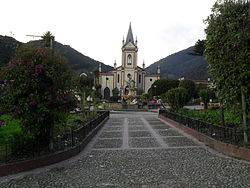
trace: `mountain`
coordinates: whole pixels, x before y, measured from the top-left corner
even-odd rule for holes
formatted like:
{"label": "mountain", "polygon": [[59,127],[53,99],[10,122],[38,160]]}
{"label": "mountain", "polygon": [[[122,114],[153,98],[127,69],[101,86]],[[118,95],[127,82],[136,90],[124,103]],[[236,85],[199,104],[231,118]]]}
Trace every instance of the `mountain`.
{"label": "mountain", "polygon": [[155,73],[158,65],[160,66],[161,74],[161,78],[168,78],[177,79],[183,77],[195,80],[207,80],[208,76],[208,65],[204,57],[202,56],[193,56],[188,54],[192,52],[193,52],[194,47],[193,46],[186,49],[173,54],[166,57],[154,63],[148,67],[147,66],[146,71],[153,73]]}
{"label": "mountain", "polygon": [[21,45],[22,45],[22,43],[18,41],[11,37],[5,36],[1,36],[0,34],[0,67],[3,66],[7,65],[11,58],[15,54],[15,50]]}
{"label": "mountain", "polygon": [[[56,42],[54,43],[55,51],[57,52],[68,60],[68,62],[72,69],[78,72],[79,73],[83,72],[87,73],[93,71],[93,70],[98,68],[100,63],[101,63],[102,71],[103,72],[107,72],[113,69],[111,66],[106,65],[89,57],[82,54],[76,50],[72,48],[68,45],[64,45],[58,42]],[[40,45],[41,43],[40,39],[35,41],[30,41],[29,44],[36,45]]]}
{"label": "mountain", "polygon": [[[58,42],[55,42],[54,47],[55,47],[55,51],[59,53],[61,55],[67,60],[69,64],[72,69],[79,73],[83,72],[88,73],[98,68],[100,63],[102,64],[102,72],[107,72],[113,69],[112,67],[104,64],[89,57],[84,55],[72,48],[68,45],[64,45]],[[23,44],[11,37],[4,36],[0,36],[0,65],[4,65],[9,62],[9,61],[14,54],[17,47]],[[26,44],[36,45],[40,45],[41,41],[39,40],[35,40],[37,41],[31,41]]]}
{"label": "mountain", "polygon": [[[155,73],[158,65],[160,66],[161,70],[161,78],[168,78],[177,79],[183,77],[192,79],[197,80],[204,80],[208,78],[207,67],[208,66],[206,60],[201,56],[193,56],[188,54],[193,51],[194,47],[191,47],[171,55],[158,61],[146,68],[147,72]],[[58,42],[55,42],[55,50],[60,54],[67,59],[68,62],[72,69],[79,73],[83,72],[87,73],[92,71],[98,67],[100,63],[102,64],[102,72],[107,72],[113,69],[111,66],[106,65],[91,58],[82,54],[69,46],[70,45],[64,45]],[[4,66],[8,63],[18,47],[23,44],[11,37],[5,36],[0,36],[0,66]],[[39,45],[41,41],[30,41],[28,44]]]}

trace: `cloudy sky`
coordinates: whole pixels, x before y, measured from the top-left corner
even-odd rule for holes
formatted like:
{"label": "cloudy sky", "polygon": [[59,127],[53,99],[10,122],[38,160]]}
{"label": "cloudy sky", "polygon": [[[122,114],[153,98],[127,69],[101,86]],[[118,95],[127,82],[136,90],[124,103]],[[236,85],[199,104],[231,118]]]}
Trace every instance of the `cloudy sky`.
{"label": "cloudy sky", "polygon": [[50,31],[55,35],[56,41],[69,45],[85,55],[102,62],[113,66],[115,58],[119,66],[121,63],[121,48],[123,35],[126,39],[126,37],[130,21],[135,39],[137,35],[139,49],[138,56],[139,60],[138,65],[141,66],[144,58],[146,66],[147,66],[169,55],[194,45],[197,40],[205,38],[204,30],[206,26],[203,21],[211,12],[211,8],[216,0],[2,0],[0,4],[1,8],[0,15],[1,20],[0,29],[0,35],[7,35],[15,37],[19,41],[26,42],[34,39],[26,36],[27,34],[36,35],[43,35],[46,31]]}

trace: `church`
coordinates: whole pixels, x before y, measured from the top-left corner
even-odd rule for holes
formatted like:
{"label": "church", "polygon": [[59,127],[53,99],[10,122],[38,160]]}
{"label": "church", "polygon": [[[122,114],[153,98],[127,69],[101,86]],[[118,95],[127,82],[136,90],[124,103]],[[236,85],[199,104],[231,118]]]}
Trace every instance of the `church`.
{"label": "church", "polygon": [[138,66],[138,53],[137,40],[138,39],[134,40],[131,25],[130,23],[126,39],[126,41],[122,40],[122,49],[121,47],[122,52],[121,65],[118,67],[115,61],[114,66],[114,70],[107,73],[103,73],[101,69],[101,63],[99,66],[99,77],[98,82],[101,86],[101,93],[103,98],[108,99],[115,94],[122,97],[128,94],[128,87],[131,85],[131,79],[133,84],[134,90],[134,95],[140,95],[143,93],[148,93],[152,85],[156,80],[160,79],[160,67],[158,66],[155,74],[151,74],[145,71],[145,62],[142,63],[142,67]]}

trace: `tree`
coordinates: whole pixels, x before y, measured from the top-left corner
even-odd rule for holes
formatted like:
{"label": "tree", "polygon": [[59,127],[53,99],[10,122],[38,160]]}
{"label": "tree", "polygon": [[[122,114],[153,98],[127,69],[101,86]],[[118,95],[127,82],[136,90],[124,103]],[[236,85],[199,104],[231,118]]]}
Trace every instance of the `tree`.
{"label": "tree", "polygon": [[191,55],[198,56],[203,56],[205,48],[205,40],[198,40],[195,45],[194,48],[193,52],[187,54]]}
{"label": "tree", "polygon": [[81,74],[79,77],[78,84],[79,84],[78,86],[80,91],[84,91],[86,95],[86,96],[90,95],[93,85],[92,83],[93,81],[89,76],[85,74]]}
{"label": "tree", "polygon": [[177,87],[179,88],[173,88],[166,92],[164,96],[165,99],[172,109],[179,109],[183,107],[188,101],[188,94],[186,89],[181,87]]}
{"label": "tree", "polygon": [[238,1],[228,0],[221,3],[216,2],[212,9],[213,13],[207,18],[208,27],[206,29],[207,38],[205,46],[206,46],[205,54],[209,64],[210,68],[210,72],[216,85],[217,89],[219,89],[220,95],[228,100],[235,99],[240,95],[242,90],[245,93],[250,90],[250,73],[249,54],[250,26],[250,16],[249,12],[250,6],[250,2],[246,1]]}
{"label": "tree", "polygon": [[77,89],[78,93],[77,94],[79,95],[80,99],[80,109],[81,107],[83,117],[85,118],[86,116],[85,110],[87,102],[86,104],[87,95],[88,96],[92,95],[91,94],[92,88],[93,84],[92,86],[92,80],[86,75],[88,74],[83,73],[77,78],[79,78],[78,81],[78,91]]}
{"label": "tree", "polygon": [[208,108],[208,104],[210,101],[210,99],[214,99],[215,97],[215,93],[211,90],[207,88],[208,89],[202,89],[199,91],[199,95],[201,99],[201,100],[204,104],[204,109],[207,109]]}
{"label": "tree", "polygon": [[141,96],[141,98],[145,100],[149,99],[149,97],[150,97],[148,93],[143,93]]}
{"label": "tree", "polygon": [[119,96],[119,90],[117,87],[113,89],[112,92],[113,96],[110,97],[110,101],[112,101],[116,102],[122,98]]}
{"label": "tree", "polygon": [[94,96],[97,100],[98,103],[100,101],[98,100],[102,98],[101,93],[101,85],[100,84],[96,84],[94,87]]}
{"label": "tree", "polygon": [[152,85],[150,91],[152,92],[149,94],[154,95],[159,95],[163,94],[167,91],[173,88],[177,88],[179,84],[179,81],[178,80],[168,79],[159,79],[161,80],[156,80]]}
{"label": "tree", "polygon": [[99,75],[100,73],[98,69],[94,69],[93,71],[94,81],[94,85],[99,84]]}
{"label": "tree", "polygon": [[51,51],[53,49],[54,37],[50,31],[47,31],[42,37],[42,44],[46,47],[50,47]]}
{"label": "tree", "polygon": [[[209,63],[210,73],[219,92],[219,97],[224,99],[228,102],[238,103],[242,102],[243,120],[243,124],[246,129],[247,123],[246,124],[247,111],[249,110],[250,98],[245,96],[250,96],[250,68],[249,59],[250,43],[249,45],[250,37],[250,16],[249,12],[250,8],[250,2],[247,0],[225,0],[223,1],[219,1],[215,3],[212,9],[212,14],[207,18],[206,22],[208,25],[205,31],[207,35],[205,46],[205,55],[208,62]],[[246,142],[246,135],[245,140]]]}
{"label": "tree", "polygon": [[113,89],[112,92],[113,96],[114,96],[118,97],[119,95],[119,89],[117,87]]}
{"label": "tree", "polygon": [[196,87],[195,88],[195,83],[193,81],[189,80],[182,80],[181,82],[180,80],[179,87],[182,87],[186,89],[188,94],[188,100],[190,100],[195,97]]}
{"label": "tree", "polygon": [[52,54],[48,48],[42,47],[21,46],[18,50],[15,58],[10,62],[10,66],[4,67],[1,71],[1,79],[5,82],[1,105],[16,117],[22,121],[21,129],[23,133],[37,140],[41,143],[48,145],[51,141],[53,133],[53,128],[55,123],[59,122],[64,115],[76,106],[76,100],[73,93],[74,87],[75,85],[73,81],[74,75],[61,57]]}

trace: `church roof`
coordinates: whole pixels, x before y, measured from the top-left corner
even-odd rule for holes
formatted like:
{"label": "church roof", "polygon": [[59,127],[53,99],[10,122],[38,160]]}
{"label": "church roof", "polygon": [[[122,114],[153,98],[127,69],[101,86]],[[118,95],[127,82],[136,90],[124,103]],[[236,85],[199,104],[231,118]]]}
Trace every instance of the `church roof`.
{"label": "church roof", "polygon": [[130,23],[128,32],[125,45],[129,43],[130,42],[135,45],[134,41],[133,36],[132,30],[131,23]]}

